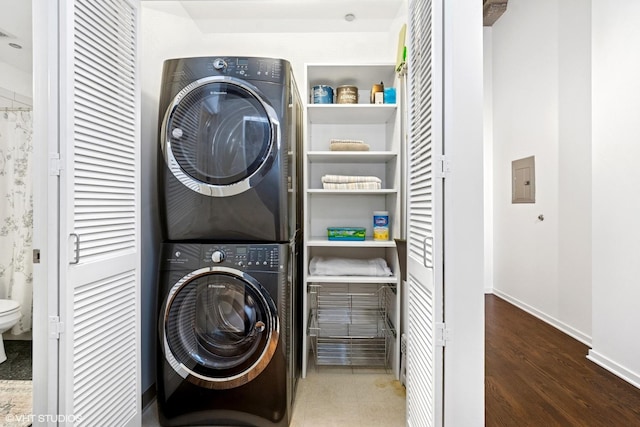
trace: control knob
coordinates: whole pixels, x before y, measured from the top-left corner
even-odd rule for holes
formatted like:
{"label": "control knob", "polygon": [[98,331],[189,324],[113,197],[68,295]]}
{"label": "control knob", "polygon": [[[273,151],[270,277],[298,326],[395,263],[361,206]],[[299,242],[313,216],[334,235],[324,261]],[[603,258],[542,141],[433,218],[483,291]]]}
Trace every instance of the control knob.
{"label": "control knob", "polygon": [[211,256],[211,260],[215,263],[221,263],[225,258],[225,253],[219,250],[215,250],[212,254]]}
{"label": "control knob", "polygon": [[213,63],[213,67],[217,70],[225,69],[227,66],[227,64],[225,60],[221,58],[216,58]]}

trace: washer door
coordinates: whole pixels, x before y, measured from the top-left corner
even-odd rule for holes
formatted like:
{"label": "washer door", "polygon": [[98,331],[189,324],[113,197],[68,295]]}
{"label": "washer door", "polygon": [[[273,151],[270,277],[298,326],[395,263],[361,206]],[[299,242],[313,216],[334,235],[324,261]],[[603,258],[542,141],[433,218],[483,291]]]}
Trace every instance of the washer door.
{"label": "washer door", "polygon": [[262,372],[269,363],[277,347],[279,336],[279,325],[276,306],[264,288],[250,276],[238,270],[222,267],[200,269],[185,276],[172,287],[162,310],[161,329],[165,357],[174,370],[185,379],[199,386],[212,389],[228,389],[246,384]]}
{"label": "washer door", "polygon": [[207,196],[224,197],[241,193],[257,185],[273,164],[280,138],[277,114],[254,86],[236,78],[221,76],[214,76],[201,79],[187,86],[174,98],[165,115],[161,129],[161,142],[164,158],[170,170],[178,180],[191,189]]}

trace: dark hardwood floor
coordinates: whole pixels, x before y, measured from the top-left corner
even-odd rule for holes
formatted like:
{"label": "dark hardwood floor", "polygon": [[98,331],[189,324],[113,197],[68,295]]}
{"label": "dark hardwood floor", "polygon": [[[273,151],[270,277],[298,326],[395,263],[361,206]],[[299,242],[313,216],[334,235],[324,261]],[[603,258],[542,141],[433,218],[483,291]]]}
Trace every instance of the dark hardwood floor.
{"label": "dark hardwood floor", "polygon": [[493,295],[486,295],[485,300],[486,306],[485,370],[486,426],[536,426],[635,427],[640,426],[640,390],[595,364],[587,359],[588,347],[531,315]]}

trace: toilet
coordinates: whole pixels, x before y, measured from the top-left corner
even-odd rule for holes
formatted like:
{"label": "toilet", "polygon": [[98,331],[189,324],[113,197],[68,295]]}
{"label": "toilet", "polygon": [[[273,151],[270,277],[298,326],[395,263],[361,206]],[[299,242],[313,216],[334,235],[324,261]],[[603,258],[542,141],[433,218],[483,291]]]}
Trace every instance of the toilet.
{"label": "toilet", "polygon": [[16,301],[4,299],[0,299],[0,363],[4,362],[7,359],[1,334],[13,327],[17,323],[21,316],[20,309],[20,304]]}

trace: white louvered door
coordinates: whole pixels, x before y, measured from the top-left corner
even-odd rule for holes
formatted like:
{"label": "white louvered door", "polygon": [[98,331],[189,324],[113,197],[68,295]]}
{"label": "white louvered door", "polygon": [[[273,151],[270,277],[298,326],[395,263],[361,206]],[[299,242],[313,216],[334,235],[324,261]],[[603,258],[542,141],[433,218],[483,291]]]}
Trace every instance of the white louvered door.
{"label": "white louvered door", "polygon": [[61,328],[60,341],[59,410],[61,425],[90,426],[132,426],[140,424],[140,258],[139,254],[140,146],[140,109],[137,52],[138,0],[60,0],[60,95],[61,187],[60,314]]}
{"label": "white louvered door", "polygon": [[443,163],[443,74],[442,29],[443,17],[442,0],[411,0],[409,6],[410,21],[409,26],[408,73],[409,93],[408,232],[407,256],[408,314],[407,366],[407,425],[414,427],[441,426],[443,409],[443,350],[438,333],[443,314]]}

